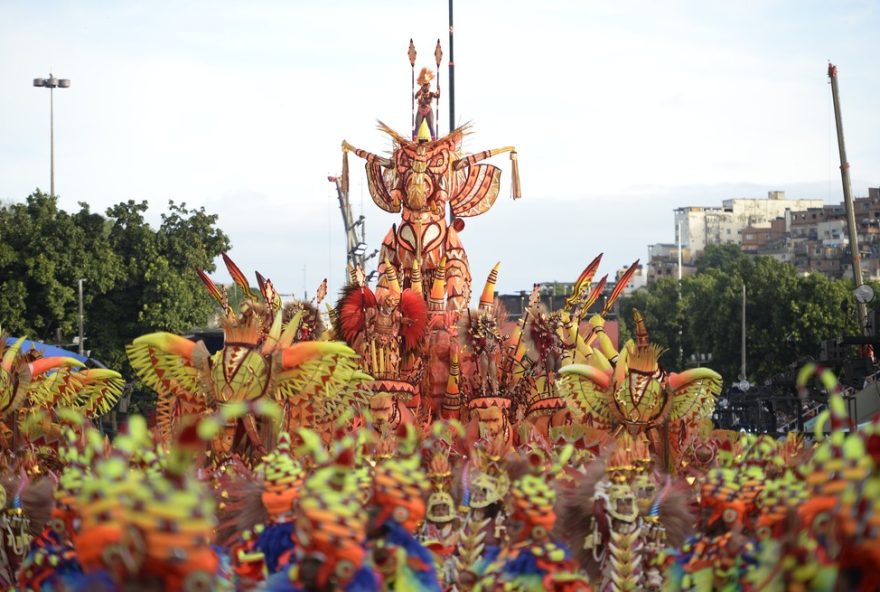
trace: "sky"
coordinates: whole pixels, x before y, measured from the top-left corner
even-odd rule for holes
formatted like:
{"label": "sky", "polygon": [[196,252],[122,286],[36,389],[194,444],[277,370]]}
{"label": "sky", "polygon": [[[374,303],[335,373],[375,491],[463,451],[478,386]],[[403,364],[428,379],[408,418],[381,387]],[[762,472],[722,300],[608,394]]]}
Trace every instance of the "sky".
{"label": "sky", "polygon": [[[465,149],[472,152],[513,144],[518,150],[523,199],[509,199],[510,163],[505,155],[493,160],[503,172],[501,195],[490,213],[469,220],[461,235],[478,285],[496,261],[502,261],[498,290],[512,293],[542,281],[572,281],[598,252],[606,253],[600,273],[609,273],[647,255],[647,244],[674,241],[673,208],[716,204],[733,197],[765,197],[770,190],[837,203],[842,195],[827,62],[837,63],[848,154],[856,197],[880,183],[880,53],[876,48],[880,3],[875,0],[656,1],[460,0],[455,6],[455,123],[473,122]],[[147,200],[155,223],[171,199],[215,213],[232,243],[231,256],[247,274],[259,269],[283,293],[312,293],[325,276],[334,292],[344,281],[345,239],[334,186],[326,178],[340,172],[342,139],[377,154],[390,150],[390,141],[375,128],[377,118],[406,134],[410,119],[410,68],[406,52],[411,37],[419,53],[417,67],[433,65],[433,48],[439,37],[445,53],[440,73],[441,90],[447,90],[448,2],[439,0],[307,1],[80,2],[2,0],[0,14],[0,201],[22,201],[37,188],[49,190],[49,91],[31,86],[34,77],[69,77],[72,87],[55,91],[56,190],[62,209],[75,210],[80,201],[99,211],[126,199]],[[361,162],[352,157],[351,200],[355,215],[366,216],[367,243],[377,246],[397,217],[378,210],[367,193]],[[439,112],[439,129],[448,131],[448,103],[444,95]]]}

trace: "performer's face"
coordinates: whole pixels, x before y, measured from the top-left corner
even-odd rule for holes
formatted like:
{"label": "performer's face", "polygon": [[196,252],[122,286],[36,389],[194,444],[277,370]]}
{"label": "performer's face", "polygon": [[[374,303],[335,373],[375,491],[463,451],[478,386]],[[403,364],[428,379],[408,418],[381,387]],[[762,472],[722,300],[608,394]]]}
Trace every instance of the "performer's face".
{"label": "performer's face", "polygon": [[382,309],[383,313],[388,314],[394,311],[397,306],[399,302],[399,298],[392,295],[388,295],[383,301]]}
{"label": "performer's face", "polygon": [[394,400],[391,394],[385,393],[380,393],[373,396],[370,401],[370,408],[373,418],[374,425],[380,426],[388,423],[391,419],[393,414]]}
{"label": "performer's face", "polygon": [[214,450],[221,458],[231,452],[233,444],[235,432],[235,426],[225,426],[223,430],[214,438]]}
{"label": "performer's face", "polygon": [[478,409],[477,414],[480,430],[481,437],[489,437],[493,438],[497,436],[502,432],[503,426],[503,413],[501,409],[497,407],[490,407],[486,409]]}

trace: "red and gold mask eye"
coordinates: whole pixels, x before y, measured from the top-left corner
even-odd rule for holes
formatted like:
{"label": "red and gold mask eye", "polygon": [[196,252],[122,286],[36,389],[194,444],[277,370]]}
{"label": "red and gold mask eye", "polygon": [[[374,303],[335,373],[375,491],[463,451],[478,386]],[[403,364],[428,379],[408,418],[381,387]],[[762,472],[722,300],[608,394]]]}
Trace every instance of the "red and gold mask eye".
{"label": "red and gold mask eye", "polygon": [[340,560],[336,565],[334,569],[334,573],[337,583],[346,583],[351,580],[356,570],[354,563],[348,560]]}
{"label": "red and gold mask eye", "polygon": [[728,508],[723,511],[722,517],[725,523],[732,524],[736,522],[738,518],[738,514],[736,510],[731,508]]}

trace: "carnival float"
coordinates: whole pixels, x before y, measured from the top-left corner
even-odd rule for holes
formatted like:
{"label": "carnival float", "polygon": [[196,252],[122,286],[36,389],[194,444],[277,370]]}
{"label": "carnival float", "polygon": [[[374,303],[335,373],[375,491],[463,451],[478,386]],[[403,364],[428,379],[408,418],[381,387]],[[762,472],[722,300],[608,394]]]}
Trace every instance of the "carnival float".
{"label": "carnival float", "polygon": [[470,125],[439,136],[432,102],[440,98],[430,69],[419,74],[411,131],[378,125],[393,147],[387,157],[343,143],[342,189],[347,192],[350,154],[364,161],[371,198],[381,210],[401,215],[382,241],[377,283],[371,286],[363,269],[349,267],[347,284],[333,305],[322,288],[314,301],[283,304],[270,279],[256,273],[257,290],[228,255],[223,259],[245,298],[233,309],[224,288],[198,272],[217,307],[225,344],[213,353],[201,342],[162,332],[139,337],[126,350],[135,373],[157,394],[156,422],[131,417],[126,431],[109,442],[93,422],[121,396],[122,378],[114,371],[85,369],[76,360],[22,351],[20,340],[0,351],[0,440],[3,446],[0,505],[0,587],[19,590],[438,590],[451,591],[530,590],[878,590],[880,578],[880,422],[852,431],[834,376],[822,368],[805,367],[800,384],[818,379],[830,395],[830,406],[811,441],[796,433],[783,438],[713,429],[711,416],[723,383],[709,368],[671,369],[640,313],[633,314],[634,339],[616,345],[604,328],[637,262],[606,292],[607,276],[596,281],[602,255],[589,259],[562,307],[549,311],[534,291],[521,315],[512,320],[494,291],[501,264],[485,272],[477,290],[461,235],[466,218],[487,213],[499,196],[502,169],[486,160],[508,154],[513,198],[521,197],[516,149],[510,146],[469,153],[461,145]]}

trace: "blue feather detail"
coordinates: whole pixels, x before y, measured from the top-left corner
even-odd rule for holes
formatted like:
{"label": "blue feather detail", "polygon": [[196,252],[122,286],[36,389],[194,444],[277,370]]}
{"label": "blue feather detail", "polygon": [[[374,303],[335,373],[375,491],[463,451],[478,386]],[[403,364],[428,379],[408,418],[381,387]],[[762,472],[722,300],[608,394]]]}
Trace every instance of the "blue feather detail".
{"label": "blue feather detail", "polygon": [[411,564],[407,566],[418,581],[421,590],[441,591],[435,571],[433,557],[429,551],[423,547],[415,537],[394,520],[389,520],[384,523],[385,534],[384,539],[388,544],[403,548],[407,557],[416,557],[424,564],[425,569],[420,570],[414,569]]}
{"label": "blue feather detail", "polygon": [[66,587],[62,587],[63,590],[70,590],[74,592],[91,592],[97,590],[105,590],[109,591],[116,590],[118,586],[108,572],[104,571],[99,571],[88,575],[82,574],[77,574],[66,577],[65,582]]}
{"label": "blue feather detail", "polygon": [[514,576],[532,575],[534,574],[545,575],[546,571],[538,567],[536,558],[529,550],[522,550],[516,557],[505,563],[503,570],[504,573]]}
{"label": "blue feather detail", "polygon": [[366,566],[362,566],[355,574],[351,582],[345,587],[345,592],[378,592],[380,589],[379,581],[374,571]]}
{"label": "blue feather detail", "polygon": [[287,522],[285,523],[274,524],[265,528],[256,541],[255,546],[263,553],[269,574],[277,572],[279,568],[278,562],[282,554],[294,548],[294,544],[292,539],[293,527],[293,522]]}
{"label": "blue feather detail", "polygon": [[[219,564],[217,569],[216,576],[219,582],[226,583],[230,583],[229,588],[232,588],[231,583],[235,581],[235,576],[232,568],[230,556],[225,549],[215,544],[211,544],[211,548],[219,560]],[[225,587],[221,588],[218,584],[218,588],[223,589],[228,589]]]}
{"label": "blue feather detail", "polygon": [[[49,591],[59,589],[66,589],[61,583],[82,577],[82,568],[71,545],[62,541],[54,531],[44,530],[32,543],[31,547],[20,568],[33,570],[36,578],[45,578],[40,589]],[[55,557],[58,561],[54,566],[44,559],[49,556]]]}
{"label": "blue feather detail", "polygon": [[300,592],[302,589],[294,585],[290,580],[287,572],[278,572],[268,577],[265,583],[265,589],[270,592]]}
{"label": "blue feather detail", "polygon": [[[378,579],[374,571],[366,566],[362,566],[354,575],[351,581],[344,589],[343,592],[379,592],[380,588]],[[288,572],[278,572],[267,579],[265,589],[271,592],[304,592],[303,588],[297,586],[289,580]]]}

